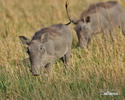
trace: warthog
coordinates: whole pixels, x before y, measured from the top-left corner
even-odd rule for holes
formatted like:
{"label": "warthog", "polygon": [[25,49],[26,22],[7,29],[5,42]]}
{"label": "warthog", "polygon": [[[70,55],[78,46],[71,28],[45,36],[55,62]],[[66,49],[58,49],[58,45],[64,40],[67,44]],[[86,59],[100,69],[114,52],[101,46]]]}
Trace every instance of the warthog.
{"label": "warthog", "polygon": [[72,34],[71,30],[66,26],[68,25],[61,24],[57,24],[49,27],[43,28],[37,32],[35,34],[32,38],[32,40],[30,40],[23,36],[19,36],[19,37],[23,44],[29,45],[28,46],[28,50],[27,52],[29,55],[30,60],[31,64],[31,70],[32,74],[36,76],[40,74],[42,66],[44,66],[47,70],[53,62],[57,59],[62,58],[63,61],[66,65],[68,62],[70,57],[72,41]]}
{"label": "warthog", "polygon": [[68,17],[70,21],[67,25],[71,23],[71,22],[76,25],[75,26],[74,28],[77,34],[78,40],[78,45],[81,47],[87,47],[93,35],[97,34],[98,33],[103,33],[103,39],[106,39],[104,38],[107,34],[108,33],[110,34],[112,39],[113,39],[113,29],[117,27],[120,27],[122,29],[124,36],[125,34],[125,11],[121,5],[115,1],[108,1],[106,2],[102,2],[90,5],[88,8],[89,9],[84,10],[81,15],[79,19],[77,20],[75,20],[71,19],[68,13],[67,7],[68,5],[66,2],[66,9]]}

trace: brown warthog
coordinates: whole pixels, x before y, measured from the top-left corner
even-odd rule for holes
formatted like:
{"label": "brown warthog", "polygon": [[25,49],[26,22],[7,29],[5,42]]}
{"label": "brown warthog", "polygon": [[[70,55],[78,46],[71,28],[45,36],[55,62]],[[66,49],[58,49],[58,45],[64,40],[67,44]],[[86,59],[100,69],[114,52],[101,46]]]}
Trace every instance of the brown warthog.
{"label": "brown warthog", "polygon": [[106,2],[102,2],[90,5],[85,11],[83,11],[79,19],[77,20],[72,20],[69,15],[68,13],[67,6],[67,2],[66,5],[66,9],[68,17],[70,21],[68,24],[72,23],[75,24],[75,28],[74,28],[77,34],[78,38],[78,45],[81,47],[87,47],[93,35],[97,34],[98,33],[103,33],[103,38],[108,34],[106,33],[110,33],[112,40],[113,38],[113,29],[117,27],[120,27],[122,29],[124,36],[125,34],[125,11],[121,5],[115,1],[108,1]]}
{"label": "brown warthog", "polygon": [[72,34],[71,30],[66,26],[68,25],[61,24],[57,24],[49,27],[43,28],[40,31],[36,32],[31,41],[25,37],[23,36],[19,36],[20,40],[21,38],[22,43],[28,45],[28,52],[31,64],[31,70],[32,74],[36,76],[40,74],[42,66],[44,66],[47,70],[53,62],[57,59],[62,58],[63,62],[66,64],[68,63],[71,51],[72,41]]}

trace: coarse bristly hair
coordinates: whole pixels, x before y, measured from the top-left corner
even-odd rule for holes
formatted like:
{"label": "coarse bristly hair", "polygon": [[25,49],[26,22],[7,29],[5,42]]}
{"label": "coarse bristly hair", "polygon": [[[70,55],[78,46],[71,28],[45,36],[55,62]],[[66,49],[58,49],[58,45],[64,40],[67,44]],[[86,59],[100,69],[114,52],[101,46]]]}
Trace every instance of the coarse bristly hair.
{"label": "coarse bristly hair", "polygon": [[106,2],[102,2],[94,4],[92,4],[88,7],[89,8],[84,11],[83,12],[80,17],[81,20],[83,17],[89,16],[87,15],[92,14],[98,12],[101,8],[108,9],[112,8],[113,7],[118,4],[117,1],[110,1]]}
{"label": "coarse bristly hair", "polygon": [[42,36],[42,35],[46,35],[49,34],[48,38],[52,40],[54,40],[55,37],[61,35],[62,34],[58,28],[61,27],[60,28],[64,25],[60,24],[58,24],[59,27],[57,28],[54,24],[52,27],[50,27],[44,28],[37,32],[35,34],[32,39],[33,40],[40,40]]}

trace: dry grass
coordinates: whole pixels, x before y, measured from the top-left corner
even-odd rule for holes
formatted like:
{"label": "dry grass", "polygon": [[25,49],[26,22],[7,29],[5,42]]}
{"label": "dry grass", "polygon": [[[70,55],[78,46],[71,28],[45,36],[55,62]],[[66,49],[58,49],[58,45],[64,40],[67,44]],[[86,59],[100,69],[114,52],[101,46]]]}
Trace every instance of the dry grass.
{"label": "dry grass", "polygon": [[[34,32],[38,30],[43,27],[58,23],[67,23],[68,20],[66,14],[64,5],[66,0],[20,0],[0,0],[0,99],[3,100],[47,100],[125,100],[125,38],[120,30],[116,30],[116,38],[113,44],[110,38],[105,44],[101,39],[101,35],[97,35],[97,36],[93,38],[89,47],[87,51],[79,48],[74,48],[77,42],[77,38],[75,32],[73,31],[74,38],[73,45],[72,53],[69,65],[66,71],[61,61],[57,61],[52,67],[52,71],[48,77],[43,73],[38,77],[33,77],[29,71],[30,64],[28,60],[24,60],[29,56],[25,53],[25,49],[22,45],[18,37],[20,35],[24,35],[31,38],[33,36]],[[69,0],[70,4],[69,9],[70,7],[70,13],[74,18],[78,18],[82,10],[93,2],[90,0],[72,0],[74,1]],[[114,90],[116,91],[121,95],[117,96],[100,96],[100,89],[107,90]],[[118,1],[122,4],[125,3],[124,1],[120,0]],[[73,25],[68,26],[73,30]],[[96,2],[100,0],[92,0]]]}

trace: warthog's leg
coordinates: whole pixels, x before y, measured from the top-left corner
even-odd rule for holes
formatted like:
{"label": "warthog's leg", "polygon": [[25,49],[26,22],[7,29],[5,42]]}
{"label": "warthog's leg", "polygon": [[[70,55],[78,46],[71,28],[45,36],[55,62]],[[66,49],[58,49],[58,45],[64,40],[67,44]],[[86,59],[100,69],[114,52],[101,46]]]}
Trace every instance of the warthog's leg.
{"label": "warthog's leg", "polygon": [[108,30],[104,30],[102,33],[102,38],[105,43],[108,36],[109,31]]}
{"label": "warthog's leg", "polygon": [[65,66],[65,68],[68,64],[71,52],[71,49],[69,50],[68,51],[61,59],[63,62]]}
{"label": "warthog's leg", "polygon": [[49,64],[46,64],[45,69],[45,73],[49,73],[51,68],[50,67],[51,63],[47,63]]}
{"label": "warthog's leg", "polygon": [[[112,41],[113,42],[114,42],[115,36],[114,35],[114,31],[112,29],[111,31],[107,30],[103,32],[102,38],[105,43],[108,37],[109,36],[110,36],[110,37]],[[108,35],[108,34],[109,34],[109,35]]]}
{"label": "warthog's leg", "polygon": [[78,40],[77,46],[80,46],[80,36],[77,32],[77,36]]}
{"label": "warthog's leg", "polygon": [[125,13],[120,19],[121,24],[120,27],[124,36],[125,36]]}
{"label": "warthog's leg", "polygon": [[110,34],[110,36],[113,43],[115,38],[114,31],[113,30],[109,32]]}
{"label": "warthog's leg", "polygon": [[87,40],[87,49],[88,47],[88,46],[91,41],[92,36],[90,39],[90,36]]}
{"label": "warthog's leg", "polygon": [[69,49],[65,56],[65,64],[68,64],[71,52],[71,48],[70,51]]}
{"label": "warthog's leg", "polygon": [[110,36],[113,42],[114,40],[114,30],[112,29],[110,30],[105,30],[101,33],[104,33],[102,34],[102,38],[105,42],[107,40],[108,36]]}
{"label": "warthog's leg", "polygon": [[[123,34],[125,37],[125,25],[123,25],[121,26]],[[125,23],[124,22],[124,24],[125,24]]]}

